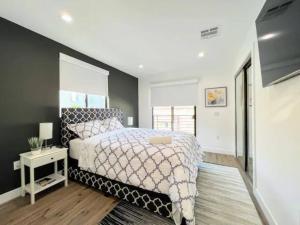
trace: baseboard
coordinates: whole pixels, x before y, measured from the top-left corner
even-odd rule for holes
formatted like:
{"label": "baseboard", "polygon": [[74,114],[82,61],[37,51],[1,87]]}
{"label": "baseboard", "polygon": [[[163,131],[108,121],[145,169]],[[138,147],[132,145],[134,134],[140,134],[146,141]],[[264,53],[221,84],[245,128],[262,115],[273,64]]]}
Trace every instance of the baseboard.
{"label": "baseboard", "polygon": [[256,199],[267,220],[269,224],[270,225],[278,225],[278,224],[271,212],[271,211],[268,207],[260,193],[257,189],[254,189],[253,192]]}
{"label": "baseboard", "polygon": [[235,154],[233,150],[226,149],[214,147],[210,147],[202,146],[201,149],[204,152],[208,152],[220,154],[231,155],[235,155]]}
{"label": "baseboard", "polygon": [[18,197],[21,196],[21,188],[19,188],[21,187],[17,188],[8,192],[4,193],[0,195],[0,205],[5,203]]}

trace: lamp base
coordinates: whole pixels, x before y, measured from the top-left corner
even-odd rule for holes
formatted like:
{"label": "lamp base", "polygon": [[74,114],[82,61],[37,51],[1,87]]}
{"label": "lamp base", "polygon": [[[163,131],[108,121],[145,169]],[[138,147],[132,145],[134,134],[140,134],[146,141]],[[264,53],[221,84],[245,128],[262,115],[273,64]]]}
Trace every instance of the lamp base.
{"label": "lamp base", "polygon": [[45,146],[41,148],[43,149],[41,150],[47,150],[51,149],[51,145],[47,145],[47,140],[43,140],[45,141]]}

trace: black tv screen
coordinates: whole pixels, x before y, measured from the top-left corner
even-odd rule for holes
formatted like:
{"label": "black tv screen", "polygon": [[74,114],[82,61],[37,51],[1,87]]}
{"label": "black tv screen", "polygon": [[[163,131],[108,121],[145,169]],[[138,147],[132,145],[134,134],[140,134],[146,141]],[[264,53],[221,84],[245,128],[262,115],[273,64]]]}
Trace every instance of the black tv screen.
{"label": "black tv screen", "polygon": [[269,86],[280,82],[300,74],[300,0],[267,0],[256,21],[257,34],[262,76],[263,87]]}

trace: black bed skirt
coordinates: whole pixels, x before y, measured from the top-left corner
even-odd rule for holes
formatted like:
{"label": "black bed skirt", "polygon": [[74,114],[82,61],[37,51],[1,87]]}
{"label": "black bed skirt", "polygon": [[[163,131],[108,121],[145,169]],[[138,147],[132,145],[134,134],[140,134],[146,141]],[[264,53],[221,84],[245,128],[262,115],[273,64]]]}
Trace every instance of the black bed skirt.
{"label": "black bed skirt", "polygon": [[107,195],[113,196],[126,201],[137,206],[153,212],[157,214],[168,218],[172,218],[172,204],[170,199],[167,195],[149,191],[133,186],[109,179],[91,172],[85,171],[80,169],[77,165],[77,160],[71,159],[69,158],[70,165],[68,169],[68,174],[70,179],[84,184],[101,191]]}

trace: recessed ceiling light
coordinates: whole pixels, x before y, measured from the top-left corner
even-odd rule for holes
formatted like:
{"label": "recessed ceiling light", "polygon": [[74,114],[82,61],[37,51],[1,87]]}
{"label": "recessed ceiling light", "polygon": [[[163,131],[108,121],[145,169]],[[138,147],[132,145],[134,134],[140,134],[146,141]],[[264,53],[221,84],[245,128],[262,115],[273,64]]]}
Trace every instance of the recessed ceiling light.
{"label": "recessed ceiling light", "polygon": [[61,14],[61,19],[65,21],[66,23],[70,23],[74,20],[73,19],[70,14],[69,14],[65,12]]}
{"label": "recessed ceiling light", "polygon": [[203,52],[199,52],[198,57],[200,58],[204,57],[205,53]]}
{"label": "recessed ceiling light", "polygon": [[141,64],[139,66],[140,69],[143,69],[144,66]]}
{"label": "recessed ceiling light", "polygon": [[266,34],[260,37],[259,39],[262,40],[266,40],[271,39],[279,35],[277,34],[279,33],[268,33],[270,34]]}

